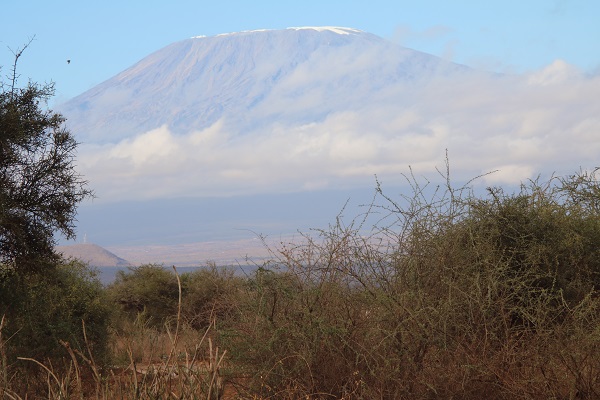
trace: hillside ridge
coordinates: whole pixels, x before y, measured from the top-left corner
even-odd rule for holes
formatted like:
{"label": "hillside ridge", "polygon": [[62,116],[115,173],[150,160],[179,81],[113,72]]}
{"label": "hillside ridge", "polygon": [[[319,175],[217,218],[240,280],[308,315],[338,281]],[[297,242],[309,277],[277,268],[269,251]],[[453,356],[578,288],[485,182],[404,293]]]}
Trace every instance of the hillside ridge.
{"label": "hillside ridge", "polygon": [[87,263],[92,267],[124,267],[131,266],[131,263],[98,245],[90,243],[77,243],[79,244],[61,245],[56,247],[56,251],[67,258],[75,258]]}

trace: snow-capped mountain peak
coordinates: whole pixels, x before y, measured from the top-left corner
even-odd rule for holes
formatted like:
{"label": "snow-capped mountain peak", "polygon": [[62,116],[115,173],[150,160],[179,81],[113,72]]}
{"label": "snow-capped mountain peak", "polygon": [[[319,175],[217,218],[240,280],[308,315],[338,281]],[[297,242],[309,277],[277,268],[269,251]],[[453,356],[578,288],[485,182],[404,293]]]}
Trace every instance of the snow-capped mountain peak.
{"label": "snow-capped mountain peak", "polygon": [[436,57],[404,48],[372,34],[351,28],[325,26],[252,31],[183,40],[156,51],[121,73],[66,103],[58,109],[67,117],[70,128],[79,135],[81,141],[101,143],[114,142],[166,125],[174,134],[206,129],[221,119],[232,132],[248,132],[273,123],[294,125],[318,121],[330,114],[375,101],[382,90],[428,76],[442,68],[458,68]]}

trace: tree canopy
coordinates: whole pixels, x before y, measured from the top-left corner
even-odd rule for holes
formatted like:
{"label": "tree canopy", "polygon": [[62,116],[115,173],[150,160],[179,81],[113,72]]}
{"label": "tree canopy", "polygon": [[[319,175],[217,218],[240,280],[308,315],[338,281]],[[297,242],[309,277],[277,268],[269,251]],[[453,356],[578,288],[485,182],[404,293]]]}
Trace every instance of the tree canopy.
{"label": "tree canopy", "polygon": [[43,260],[54,259],[55,231],[69,238],[75,237],[74,224],[77,206],[84,198],[92,195],[85,180],[75,170],[75,152],[77,144],[72,134],[64,126],[65,118],[46,107],[47,101],[54,93],[54,84],[41,85],[29,82],[24,88],[17,87],[14,71],[12,81],[9,85],[0,79],[0,263],[19,269],[36,269]]}

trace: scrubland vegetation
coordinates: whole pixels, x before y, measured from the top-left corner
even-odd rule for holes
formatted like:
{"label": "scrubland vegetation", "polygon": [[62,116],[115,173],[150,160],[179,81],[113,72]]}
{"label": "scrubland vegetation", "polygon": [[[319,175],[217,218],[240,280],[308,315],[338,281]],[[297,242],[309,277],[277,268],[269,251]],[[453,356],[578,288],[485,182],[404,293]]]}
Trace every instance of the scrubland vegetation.
{"label": "scrubland vegetation", "polygon": [[440,186],[407,176],[412,188],[406,196],[391,196],[379,188],[371,205],[350,224],[340,218],[327,229],[308,232],[296,241],[271,248],[272,257],[248,276],[214,266],[179,276],[166,266],[144,265],[119,274],[113,284],[103,288],[84,265],[72,261],[25,276],[2,269],[1,303],[3,315],[0,343],[0,392],[6,399],[60,398],[125,399],[188,398],[242,398],[449,399],[600,399],[600,185],[594,172],[580,171],[575,175],[527,182],[514,192],[495,187],[477,195],[468,186],[453,188],[446,169]]}

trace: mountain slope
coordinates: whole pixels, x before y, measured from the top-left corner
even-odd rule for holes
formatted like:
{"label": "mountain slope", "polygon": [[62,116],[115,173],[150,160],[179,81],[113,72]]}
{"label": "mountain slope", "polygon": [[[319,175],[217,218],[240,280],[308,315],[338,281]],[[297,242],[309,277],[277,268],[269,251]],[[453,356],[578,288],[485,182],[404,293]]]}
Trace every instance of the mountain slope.
{"label": "mountain slope", "polygon": [[64,256],[68,258],[75,258],[85,262],[94,267],[126,267],[131,265],[129,262],[119,257],[107,250],[97,245],[89,243],[77,244],[57,246],[56,250]]}
{"label": "mountain slope", "polygon": [[383,91],[397,83],[425,78],[442,69],[457,70],[462,68],[432,56],[401,47],[369,33],[347,28],[291,28],[283,30],[262,30],[193,38],[174,43],[150,55],[128,69],[61,106],[60,110],[68,119],[69,128],[80,135],[84,142],[112,142],[166,125],[172,132],[182,133],[204,129],[226,116],[226,123],[237,131],[246,132],[274,122],[292,124],[315,122],[334,111],[356,108],[373,101]]}

